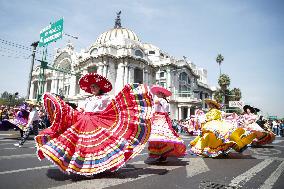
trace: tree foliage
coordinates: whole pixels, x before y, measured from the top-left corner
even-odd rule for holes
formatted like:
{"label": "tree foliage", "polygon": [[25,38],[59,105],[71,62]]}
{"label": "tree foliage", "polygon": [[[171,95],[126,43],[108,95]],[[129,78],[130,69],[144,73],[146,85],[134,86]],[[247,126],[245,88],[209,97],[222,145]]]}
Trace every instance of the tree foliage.
{"label": "tree foliage", "polygon": [[218,80],[218,83],[222,90],[225,90],[229,87],[230,83],[230,77],[228,75],[224,74],[220,75],[220,76]]}
{"label": "tree foliage", "polygon": [[230,92],[231,97],[230,95],[230,101],[239,101],[242,97],[241,90],[238,88],[233,88]]}
{"label": "tree foliage", "polygon": [[224,61],[224,57],[220,54],[218,54],[216,60],[216,61],[219,65]]}
{"label": "tree foliage", "polygon": [[0,105],[15,106],[15,105],[17,106],[23,103],[26,100],[23,98],[18,98],[18,92],[14,93],[15,94],[11,93],[10,93],[6,91],[4,91],[0,96]]}
{"label": "tree foliage", "polygon": [[218,103],[222,103],[223,93],[224,92],[220,89],[219,89],[215,91],[214,96],[214,101],[215,99]]}

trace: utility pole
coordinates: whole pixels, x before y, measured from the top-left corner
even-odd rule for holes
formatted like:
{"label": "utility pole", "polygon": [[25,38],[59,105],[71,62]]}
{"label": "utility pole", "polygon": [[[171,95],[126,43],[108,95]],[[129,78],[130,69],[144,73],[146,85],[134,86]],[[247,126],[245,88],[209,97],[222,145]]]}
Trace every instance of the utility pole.
{"label": "utility pole", "polygon": [[31,63],[29,78],[27,92],[27,99],[29,98],[30,94],[30,89],[31,85],[32,75],[34,64],[36,49],[38,45],[39,41],[37,41],[31,44],[31,45],[33,48]]}

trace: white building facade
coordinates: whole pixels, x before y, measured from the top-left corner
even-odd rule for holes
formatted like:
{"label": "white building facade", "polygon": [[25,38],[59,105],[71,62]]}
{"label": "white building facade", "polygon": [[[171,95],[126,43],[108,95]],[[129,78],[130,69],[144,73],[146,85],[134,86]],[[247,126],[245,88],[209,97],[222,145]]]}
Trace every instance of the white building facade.
{"label": "white building facade", "polygon": [[[60,70],[64,70],[67,72],[60,72],[56,70],[45,69],[44,76],[44,92],[49,92],[64,95],[67,100],[74,101],[84,98],[87,94],[78,85],[79,78],[86,73],[95,72],[109,79],[113,86],[113,90],[109,93],[113,95],[117,94],[123,87],[126,83],[143,83],[149,85],[158,84],[170,90],[173,94],[170,99],[171,119],[185,119],[195,113],[196,108],[206,108],[203,102],[203,98],[212,98],[213,89],[207,84],[207,71],[202,68],[197,68],[195,64],[185,59],[177,59],[153,45],[148,43],[143,43],[134,32],[128,29],[121,27],[119,15],[116,21],[115,27],[101,34],[93,44],[79,52],[74,52],[74,46],[69,42],[65,48],[57,50],[52,67]],[[34,99],[38,97],[40,85],[39,76],[41,67],[34,68],[29,99]]]}

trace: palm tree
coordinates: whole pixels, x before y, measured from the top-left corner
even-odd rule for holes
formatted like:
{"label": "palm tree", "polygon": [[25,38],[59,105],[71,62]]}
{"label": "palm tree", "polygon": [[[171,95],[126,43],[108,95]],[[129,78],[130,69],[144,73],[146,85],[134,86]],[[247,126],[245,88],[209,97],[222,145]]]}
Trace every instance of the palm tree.
{"label": "palm tree", "polygon": [[220,76],[218,80],[218,83],[222,90],[225,91],[227,89],[230,84],[230,79],[228,75],[224,74],[220,75]]}
{"label": "palm tree", "polygon": [[231,91],[232,95],[234,95],[234,98],[232,98],[236,101],[239,101],[240,100],[242,96],[241,91],[239,88],[233,88]]}
{"label": "palm tree", "polygon": [[220,77],[221,75],[221,64],[224,60],[224,57],[220,54],[218,54],[216,60],[216,61],[219,65]]}
{"label": "palm tree", "polygon": [[223,91],[220,89],[219,89],[215,91],[214,94],[214,98],[218,103],[222,103],[223,95]]}

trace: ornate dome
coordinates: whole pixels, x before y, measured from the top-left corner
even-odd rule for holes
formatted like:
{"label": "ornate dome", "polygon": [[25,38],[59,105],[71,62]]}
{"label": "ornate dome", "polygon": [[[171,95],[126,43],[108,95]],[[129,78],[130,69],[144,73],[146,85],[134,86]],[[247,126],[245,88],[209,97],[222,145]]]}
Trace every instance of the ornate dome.
{"label": "ornate dome", "polygon": [[140,42],[140,41],[136,34],[132,31],[128,29],[124,28],[114,28],[110,30],[103,33],[97,38],[96,43],[99,44],[104,44],[110,41],[117,40],[126,40],[124,39]]}

